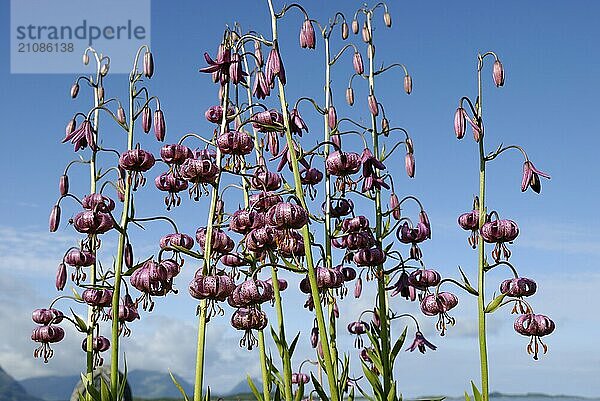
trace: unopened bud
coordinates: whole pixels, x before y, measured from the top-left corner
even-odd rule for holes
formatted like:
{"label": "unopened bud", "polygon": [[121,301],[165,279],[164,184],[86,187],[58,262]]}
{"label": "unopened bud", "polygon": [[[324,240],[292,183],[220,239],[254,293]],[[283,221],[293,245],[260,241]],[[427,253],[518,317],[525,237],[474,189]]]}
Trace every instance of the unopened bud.
{"label": "unopened bud", "polygon": [[128,242],[125,247],[124,252],[124,261],[127,268],[130,269],[133,267],[133,252],[132,248],[131,243]]}
{"label": "unopened bud", "polygon": [[348,25],[345,20],[342,24],[341,29],[341,34],[342,40],[346,40],[347,39],[349,35],[349,30]]}
{"label": "unopened bud", "polygon": [[493,79],[496,86],[499,87],[503,86],[505,78],[503,66],[499,59],[494,62],[493,69]]}
{"label": "unopened bud", "polygon": [[461,139],[464,137],[466,129],[466,122],[465,111],[462,107],[458,107],[455,113],[454,120],[454,128],[455,134],[457,139]]}
{"label": "unopened bud", "polygon": [[122,106],[119,104],[117,111],[117,119],[120,124],[125,124],[126,121],[125,112]]}
{"label": "unopened bud", "polygon": [[312,348],[316,348],[318,344],[319,332],[317,327],[313,327],[311,331],[310,340]]}
{"label": "unopened bud", "polygon": [[361,75],[364,73],[364,69],[363,60],[361,55],[357,50],[354,54],[353,59],[353,66],[356,73],[356,74]]}
{"label": "unopened bud", "polygon": [[57,204],[53,206],[50,216],[49,221],[49,228],[50,232],[56,232],[58,228],[60,223],[61,211],[60,206]]}
{"label": "unopened bud", "polygon": [[374,308],[372,322],[376,327],[380,328],[381,324],[381,322],[379,314],[376,308],[375,310]]}
{"label": "unopened bud", "polygon": [[391,15],[390,13],[386,11],[383,16],[385,25],[388,27],[391,27],[392,25],[392,20]]}
{"label": "unopened bud", "polygon": [[328,125],[330,129],[334,129],[336,127],[337,123],[337,117],[336,110],[334,106],[330,106],[328,110]]}
{"label": "unopened bud", "polygon": [[408,153],[414,153],[414,147],[412,139],[409,136],[405,141],[405,145]]}
{"label": "unopened bud", "polygon": [[387,118],[385,117],[384,116],[381,123],[382,125],[382,133],[386,136],[388,136],[390,127],[389,126],[389,122]]}
{"label": "unopened bud", "polygon": [[410,178],[414,178],[415,170],[415,161],[413,153],[407,153],[405,157],[405,167],[407,174]]}
{"label": "unopened bud", "polygon": [[144,55],[143,62],[143,71],[144,75],[148,78],[152,78],[154,71],[154,65],[153,56],[151,52],[147,51]]}
{"label": "unopened bud", "polygon": [[148,105],[147,105],[143,107],[142,116],[142,128],[145,133],[149,133],[151,126],[151,111]]}
{"label": "unopened bud", "polygon": [[102,103],[104,98],[104,89],[103,87],[99,87],[97,90],[97,97],[99,102]]}
{"label": "unopened bud", "polygon": [[404,78],[404,89],[407,94],[410,94],[412,91],[413,84],[412,83],[412,78],[411,76],[407,74]]}
{"label": "unopened bud", "polygon": [[370,96],[369,94],[368,101],[369,109],[372,115],[377,116],[379,112],[378,111],[378,104],[376,99],[374,95],[372,93]]}
{"label": "unopened bud", "polygon": [[348,87],[346,90],[346,100],[348,104],[348,105],[352,106],[354,103],[354,92],[352,87]]}
{"label": "unopened bud", "polygon": [[354,19],[352,22],[352,30],[354,34],[358,34],[359,30],[359,25],[358,20]]}
{"label": "unopened bud", "polygon": [[74,130],[76,126],[76,121],[74,117],[72,120],[70,120],[66,126],[65,130],[66,134],[67,135],[71,134]]}
{"label": "unopened bud", "polygon": [[392,212],[392,216],[396,221],[400,220],[401,216],[401,214],[400,205],[398,197],[395,193],[392,193],[390,197],[390,201],[389,205],[390,209]]}
{"label": "unopened bud", "polygon": [[254,54],[256,58],[258,66],[260,67],[263,65],[264,61],[261,49],[261,43],[258,41],[254,41],[254,50],[255,48]]}
{"label": "unopened bud", "polygon": [[89,56],[86,51],[83,55],[82,57],[82,61],[84,65],[88,65],[89,63]]}
{"label": "unopened bud", "polygon": [[339,149],[341,146],[341,138],[339,134],[335,134],[330,137],[332,143],[333,142]]}
{"label": "unopened bud", "polygon": [[157,109],[154,114],[154,130],[155,136],[158,141],[164,141],[165,136],[166,132],[166,126],[163,113],[161,109]]}
{"label": "unopened bud", "polygon": [[366,23],[365,24],[362,29],[362,38],[365,43],[369,43],[371,40],[371,34]]}
{"label": "unopened bud", "polygon": [[109,70],[109,64],[105,63],[106,64],[103,64],[100,70],[100,74],[103,76],[106,76],[108,74]]}
{"label": "unopened bud", "polygon": [[355,281],[354,297],[358,299],[361,296],[362,292],[362,278],[360,277]]}
{"label": "unopened bud", "polygon": [[69,180],[67,175],[62,175],[59,180],[59,191],[61,196],[65,196],[68,193],[69,189]]}
{"label": "unopened bud", "polygon": [[67,271],[65,263],[60,263],[57,270],[56,275],[55,285],[58,291],[62,291],[64,288],[66,284],[67,276]]}
{"label": "unopened bud", "polygon": [[70,94],[73,99],[76,98],[79,92],[80,87],[78,83],[79,82],[75,82],[72,86],[70,92]]}

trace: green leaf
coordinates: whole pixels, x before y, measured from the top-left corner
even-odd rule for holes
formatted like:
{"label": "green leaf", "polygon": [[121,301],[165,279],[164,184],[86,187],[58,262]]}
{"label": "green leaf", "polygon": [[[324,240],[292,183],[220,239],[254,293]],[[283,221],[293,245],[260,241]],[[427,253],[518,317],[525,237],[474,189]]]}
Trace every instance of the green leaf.
{"label": "green leaf", "polygon": [[80,317],[71,309],[70,309],[73,315],[76,322],[76,327],[79,331],[83,333],[87,333],[88,331],[88,329],[85,321]]}
{"label": "green leaf", "polygon": [[387,396],[387,401],[396,401],[396,381],[393,381],[393,382]]}
{"label": "green leaf", "polygon": [[390,360],[392,367],[393,365],[395,360],[405,341],[405,340],[407,333],[407,329],[408,327],[406,326],[403,331],[399,338],[396,341],[392,349],[390,356]]}
{"label": "green leaf", "polygon": [[464,272],[460,266],[458,266],[459,271],[462,277],[463,281],[466,285],[470,285],[470,283],[467,277]]}
{"label": "green leaf", "polygon": [[377,356],[373,349],[367,348],[367,354],[372,361],[372,362],[379,372],[383,372],[383,368],[382,363],[378,355]]}
{"label": "green leaf", "polygon": [[492,313],[498,309],[506,295],[507,294],[500,294],[500,295],[496,297],[485,307],[484,312],[487,313]]}
{"label": "green leaf", "polygon": [[120,380],[118,390],[118,399],[120,400],[124,400],[124,396],[127,385],[127,378],[128,374],[127,361],[124,353],[124,359],[123,357],[124,365],[124,370],[122,380]]}
{"label": "green leaf", "polygon": [[354,386],[352,386],[349,393],[347,400],[348,401],[354,401]]}
{"label": "green leaf", "polygon": [[[86,375],[82,373],[81,374],[81,380],[85,388],[86,393],[91,395],[92,398],[96,401],[102,401],[102,398],[100,393],[93,385],[88,379]],[[83,396],[84,398],[85,400],[85,396]]]}
{"label": "green leaf", "polygon": [[294,338],[289,347],[289,355],[291,359],[291,355],[292,356],[298,341],[300,334],[300,332],[298,332],[296,336]]}
{"label": "green leaf", "polygon": [[329,401],[329,398],[325,392],[321,385],[315,377],[311,371],[311,379],[316,392],[319,396],[322,401]]}
{"label": "green leaf", "polygon": [[468,395],[467,391],[464,392],[465,401],[471,401],[469,394]]}
{"label": "green leaf", "polygon": [[471,381],[471,383],[473,391],[473,396],[475,399],[475,401],[482,401],[482,396],[476,385],[475,385],[473,381]]}
{"label": "green leaf", "polygon": [[257,388],[252,379],[250,375],[247,375],[247,381],[250,388],[252,392],[258,401],[263,401],[263,397],[262,395]]}
{"label": "green leaf", "polygon": [[204,397],[204,401],[210,401],[211,399],[211,393],[210,386],[207,386],[207,390],[205,395]]}
{"label": "green leaf", "polygon": [[287,269],[288,270],[289,270],[296,273],[305,273],[306,270],[295,265],[285,258],[281,258],[283,261]]}
{"label": "green leaf", "polygon": [[133,266],[121,275],[125,276],[130,276],[137,270],[143,266],[144,264],[153,259],[154,255],[152,255],[152,256],[145,260],[141,262],[136,265]]}
{"label": "green leaf", "polygon": [[280,356],[283,356],[283,350],[284,352],[283,345],[280,339],[277,335],[275,331],[271,325],[271,334],[274,341],[278,349]]}
{"label": "green leaf", "polygon": [[304,393],[304,382],[302,381],[300,381],[299,385],[298,383],[298,388],[296,392],[294,397],[294,401],[300,401],[303,399]]}
{"label": "green leaf", "polygon": [[71,287],[72,292],[74,297],[77,301],[83,301],[82,297],[79,294],[75,289],[76,288]]}
{"label": "green leaf", "polygon": [[281,401],[281,391],[279,387],[280,386],[278,386],[275,391],[274,396],[274,401]]}
{"label": "green leaf", "polygon": [[370,401],[375,401],[375,398],[367,394],[366,393],[359,385],[356,385],[356,386],[359,390],[359,391],[364,398]]}
{"label": "green leaf", "polygon": [[100,376],[101,390],[101,397],[102,401],[110,401],[113,399],[112,394],[108,385],[106,381],[101,377]]}
{"label": "green leaf", "polygon": [[369,332],[367,329],[366,334],[368,337],[378,356],[382,355],[381,354],[381,350],[379,342],[373,335],[373,334]]}
{"label": "green leaf", "polygon": [[178,382],[170,370],[169,369],[169,374],[171,378],[171,379],[176,387],[182,395],[185,401],[189,401],[189,400],[185,391],[181,385]]}
{"label": "green leaf", "polygon": [[378,378],[369,368],[365,363],[361,361],[362,369],[366,377],[370,383],[374,393],[376,399],[381,400],[383,399],[383,389],[380,382]]}

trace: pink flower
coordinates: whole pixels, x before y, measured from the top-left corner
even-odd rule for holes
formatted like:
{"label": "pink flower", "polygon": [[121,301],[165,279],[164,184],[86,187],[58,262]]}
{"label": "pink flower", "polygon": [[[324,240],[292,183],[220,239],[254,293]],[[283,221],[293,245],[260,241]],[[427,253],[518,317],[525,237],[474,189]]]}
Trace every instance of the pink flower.
{"label": "pink flower", "polygon": [[548,174],[539,170],[535,167],[531,161],[525,160],[523,167],[523,173],[521,187],[521,191],[524,192],[530,187],[535,192],[539,194],[541,190],[540,176],[548,179],[552,178]]}

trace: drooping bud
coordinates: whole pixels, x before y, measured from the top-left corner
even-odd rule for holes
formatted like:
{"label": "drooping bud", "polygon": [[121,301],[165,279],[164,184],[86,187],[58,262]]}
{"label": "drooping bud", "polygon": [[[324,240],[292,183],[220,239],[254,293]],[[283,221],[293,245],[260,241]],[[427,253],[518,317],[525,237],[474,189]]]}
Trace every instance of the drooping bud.
{"label": "drooping bud", "polygon": [[144,75],[148,78],[152,78],[154,71],[154,64],[152,52],[146,51],[144,55],[143,62],[143,71]]}
{"label": "drooping bud", "polygon": [[355,51],[353,58],[353,66],[356,73],[356,74],[361,75],[364,73],[364,67],[363,60],[361,54],[357,51]]}
{"label": "drooping bud", "polygon": [[260,67],[264,64],[264,60],[261,49],[261,43],[258,41],[254,41],[254,55],[255,55],[258,66]]}
{"label": "drooping bud", "polygon": [[133,267],[133,252],[132,248],[131,243],[127,242],[125,246],[124,253],[124,261],[127,268],[130,269]]}
{"label": "drooping bud", "polygon": [[404,78],[404,89],[407,94],[411,94],[413,85],[412,82],[412,78],[411,76],[407,74]]}
{"label": "drooping bud", "polygon": [[70,120],[66,126],[65,131],[67,136],[74,132],[76,126],[76,122],[75,118],[74,118]]}
{"label": "drooping bud", "polygon": [[311,331],[310,340],[312,348],[316,348],[318,344],[319,334],[318,328],[317,327],[313,327]]}
{"label": "drooping bud", "polygon": [[89,55],[85,52],[82,57],[82,61],[84,65],[88,65],[89,63]]}
{"label": "drooping bud", "polygon": [[306,48],[313,49],[315,48],[315,33],[314,28],[311,21],[307,18],[303,23],[300,33],[300,44],[302,48]]}
{"label": "drooping bud", "polygon": [[67,175],[62,175],[59,180],[59,191],[61,196],[65,196],[68,193],[69,189],[69,180]]}
{"label": "drooping bud", "polygon": [[121,124],[125,124],[126,121],[125,112],[122,106],[119,104],[117,111],[117,121]]}
{"label": "drooping bud", "polygon": [[100,73],[103,77],[107,75],[109,71],[109,64],[105,63],[105,65],[104,63],[100,69]]}
{"label": "drooping bud", "polygon": [[369,43],[371,40],[371,34],[367,25],[366,22],[365,23],[362,29],[362,38],[365,43]]}
{"label": "drooping bud", "polygon": [[71,97],[74,99],[76,98],[79,92],[80,87],[78,83],[79,82],[75,82],[72,86],[70,92]]}
{"label": "drooping bud", "polygon": [[346,100],[348,104],[348,105],[352,106],[354,103],[354,92],[352,87],[348,87],[346,90]]}
{"label": "drooping bud", "polygon": [[391,211],[392,211],[392,217],[396,220],[400,220],[401,216],[401,212],[400,205],[398,197],[395,193],[392,193],[390,197],[390,202],[389,206]]}
{"label": "drooping bud", "polygon": [[104,98],[104,87],[98,87],[97,90],[97,96],[99,103],[102,103]]}
{"label": "drooping bud", "polygon": [[373,313],[372,322],[376,327],[380,328],[381,324],[381,322],[379,314],[376,308],[375,310],[374,308]]}
{"label": "drooping bud", "polygon": [[370,96],[369,94],[368,101],[369,109],[372,115],[377,116],[379,112],[378,109],[378,104],[376,99],[374,95],[372,93]]}
{"label": "drooping bud", "polygon": [[359,30],[359,24],[357,20],[355,18],[352,22],[352,30],[354,34],[358,34]]}
{"label": "drooping bud", "polygon": [[330,129],[334,129],[336,127],[337,123],[337,115],[336,110],[334,106],[330,106],[328,110],[328,125]]}
{"label": "drooping bud", "polygon": [[466,129],[466,123],[465,110],[461,107],[459,107],[456,111],[454,119],[454,128],[455,134],[457,139],[461,139],[464,137]]}
{"label": "drooping bud", "polygon": [[56,275],[55,285],[57,289],[57,290],[62,291],[64,288],[66,284],[67,276],[67,272],[65,263],[60,263],[57,270]]}
{"label": "drooping bud", "polygon": [[388,27],[388,28],[392,26],[392,21],[391,14],[387,11],[386,11],[383,16],[385,25]]}
{"label": "drooping bud", "polygon": [[339,134],[333,134],[335,135],[331,135],[330,139],[338,148],[341,147],[341,138]]}
{"label": "drooping bud", "polygon": [[56,232],[58,228],[60,223],[60,219],[61,211],[60,206],[57,204],[53,206],[50,216],[49,221],[49,228],[50,232]]}
{"label": "drooping bud", "polygon": [[389,126],[389,120],[385,117],[383,117],[382,120],[381,124],[382,126],[382,133],[386,136],[388,136],[390,127]]}
{"label": "drooping bud", "polygon": [[504,85],[505,77],[503,66],[501,62],[497,59],[494,63],[493,68],[493,78],[494,82],[497,87],[500,87]]}
{"label": "drooping bud", "polygon": [[407,174],[410,178],[414,178],[415,170],[415,161],[413,153],[407,153],[405,157],[405,166]]}
{"label": "drooping bud", "polygon": [[341,34],[342,40],[346,40],[348,38],[349,32],[348,24],[344,21],[341,26]]}
{"label": "drooping bud", "polygon": [[355,298],[360,298],[360,297],[362,293],[362,277],[360,277],[356,280],[355,284],[354,295]]}
{"label": "drooping bud", "polygon": [[151,126],[151,112],[150,107],[147,105],[143,107],[142,114],[142,128],[145,133],[149,133]]}
{"label": "drooping bud", "polygon": [[154,131],[156,139],[161,142],[164,141],[165,136],[166,132],[166,126],[163,113],[161,109],[157,109],[154,114]]}

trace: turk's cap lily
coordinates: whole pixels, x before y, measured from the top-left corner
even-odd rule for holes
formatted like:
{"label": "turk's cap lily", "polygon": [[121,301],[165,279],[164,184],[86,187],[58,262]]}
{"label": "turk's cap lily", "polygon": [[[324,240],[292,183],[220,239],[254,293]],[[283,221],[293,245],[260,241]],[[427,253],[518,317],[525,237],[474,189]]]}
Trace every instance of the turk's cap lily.
{"label": "turk's cap lily", "polygon": [[416,349],[418,349],[421,353],[425,353],[426,351],[426,347],[432,350],[436,350],[438,348],[437,347],[428,341],[423,335],[420,331],[417,331],[413,343],[405,350],[412,352]]}
{"label": "turk's cap lily", "polygon": [[539,194],[541,190],[540,176],[548,179],[552,178],[548,174],[539,170],[535,167],[531,161],[526,160],[523,165],[523,171],[521,187],[521,191],[524,192],[530,187],[535,192]]}

